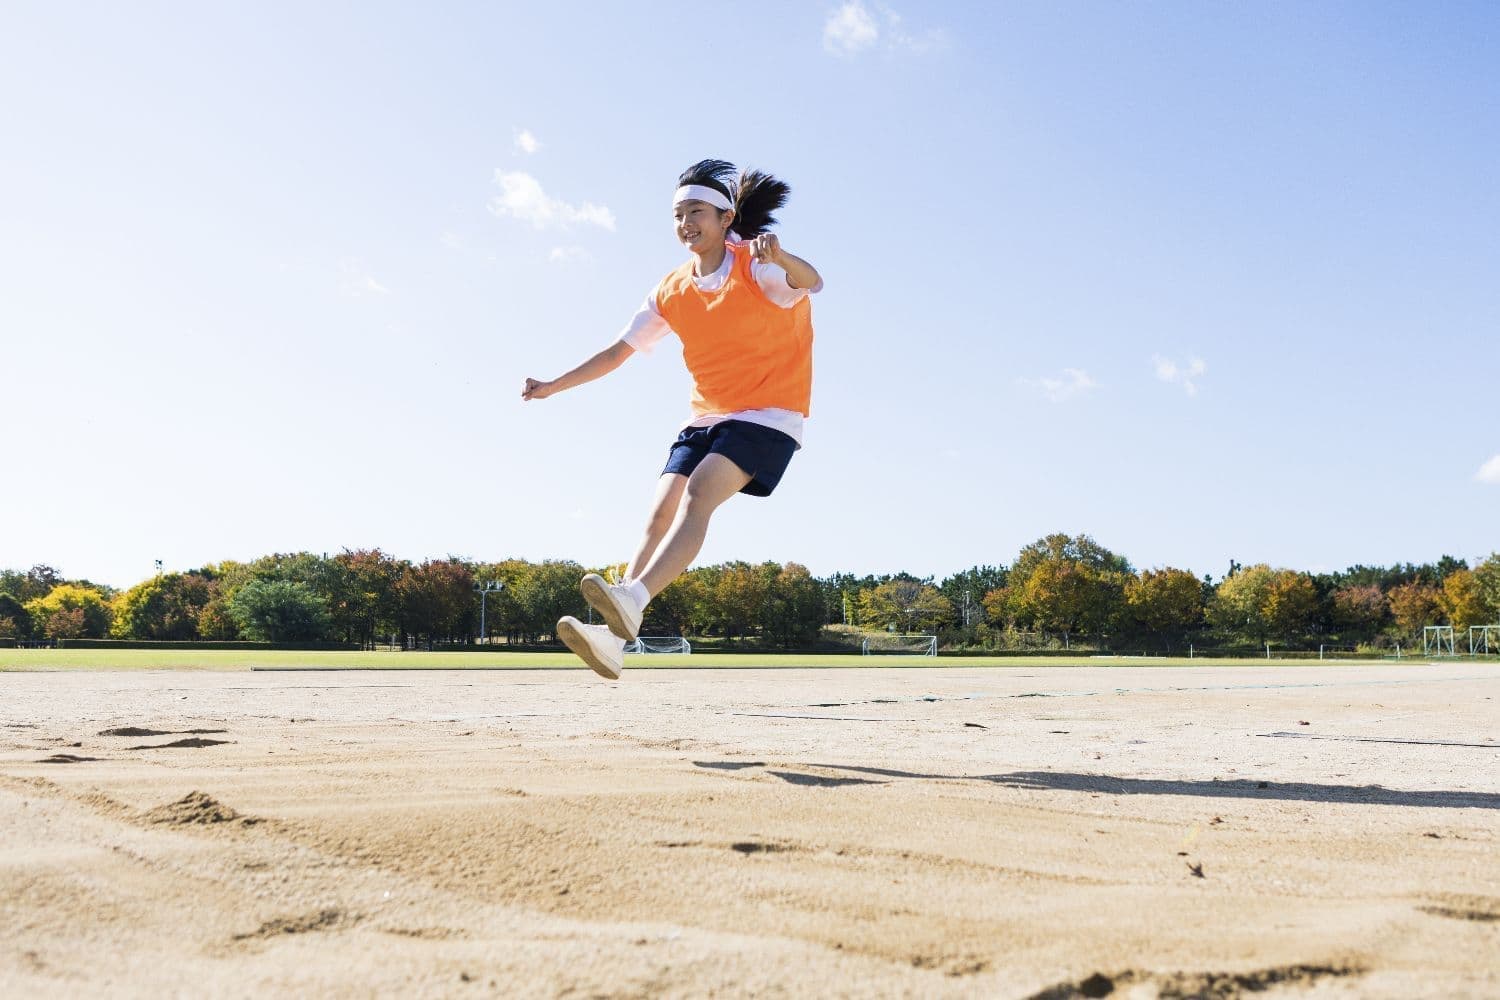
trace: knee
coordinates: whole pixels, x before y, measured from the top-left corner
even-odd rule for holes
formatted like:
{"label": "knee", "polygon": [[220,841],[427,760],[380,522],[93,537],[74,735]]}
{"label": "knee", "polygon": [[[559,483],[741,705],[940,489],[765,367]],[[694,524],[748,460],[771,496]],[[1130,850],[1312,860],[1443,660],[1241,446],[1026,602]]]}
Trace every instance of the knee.
{"label": "knee", "polygon": [[680,505],[682,516],[688,519],[707,519],[721,502],[709,495],[693,490],[690,485],[683,497]]}

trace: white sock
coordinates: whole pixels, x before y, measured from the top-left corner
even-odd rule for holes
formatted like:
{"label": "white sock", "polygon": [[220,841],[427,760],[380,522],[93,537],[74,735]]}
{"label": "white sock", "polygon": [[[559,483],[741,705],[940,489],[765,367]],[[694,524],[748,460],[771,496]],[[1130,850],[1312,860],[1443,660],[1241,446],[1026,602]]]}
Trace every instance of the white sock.
{"label": "white sock", "polygon": [[649,591],[639,579],[631,581],[624,586],[627,591],[635,601],[638,609],[643,611],[652,599]]}

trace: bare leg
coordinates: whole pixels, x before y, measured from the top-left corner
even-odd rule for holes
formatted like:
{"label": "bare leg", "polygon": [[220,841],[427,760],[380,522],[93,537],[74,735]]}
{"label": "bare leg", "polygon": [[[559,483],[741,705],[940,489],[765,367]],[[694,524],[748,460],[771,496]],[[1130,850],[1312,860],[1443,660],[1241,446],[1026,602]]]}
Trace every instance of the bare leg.
{"label": "bare leg", "polygon": [[715,510],[750,481],[751,477],[730,460],[719,454],[708,454],[687,480],[672,523],[637,578],[654,597],[685,571],[702,547],[710,518]]}
{"label": "bare leg", "polygon": [[625,580],[634,580],[648,563],[675,520],[680,502],[688,482],[688,477],[677,473],[665,473],[659,479],[651,513],[642,542],[626,568]]}

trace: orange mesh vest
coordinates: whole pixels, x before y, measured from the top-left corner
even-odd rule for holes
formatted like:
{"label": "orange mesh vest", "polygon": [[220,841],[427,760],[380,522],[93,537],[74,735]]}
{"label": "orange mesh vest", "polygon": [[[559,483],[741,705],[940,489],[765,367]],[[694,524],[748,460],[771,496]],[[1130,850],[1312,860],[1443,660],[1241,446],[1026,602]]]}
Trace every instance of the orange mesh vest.
{"label": "orange mesh vest", "polygon": [[729,274],[721,289],[708,293],[695,287],[691,259],[662,280],[657,292],[657,305],[661,315],[682,340],[684,361],[694,382],[691,404],[695,416],[765,408],[778,408],[810,414],[813,336],[810,298],[805,296],[791,308],[784,308],[769,300],[751,274],[749,247],[730,243],[725,250],[733,256]]}

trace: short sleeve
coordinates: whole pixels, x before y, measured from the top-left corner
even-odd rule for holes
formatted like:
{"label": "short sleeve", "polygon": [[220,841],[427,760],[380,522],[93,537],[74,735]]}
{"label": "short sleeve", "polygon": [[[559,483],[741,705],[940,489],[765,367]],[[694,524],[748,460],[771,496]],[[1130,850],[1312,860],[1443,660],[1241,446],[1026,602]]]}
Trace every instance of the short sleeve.
{"label": "short sleeve", "polygon": [[670,327],[660,313],[656,302],[657,290],[653,289],[647,297],[638,311],[621,333],[617,340],[626,342],[635,350],[642,353],[649,353],[656,343],[672,332]]}
{"label": "short sleeve", "polygon": [[789,283],[785,269],[773,263],[751,260],[751,273],[762,290],[771,301],[784,308],[791,308],[809,294],[821,291],[823,282],[810,289],[793,288]]}

